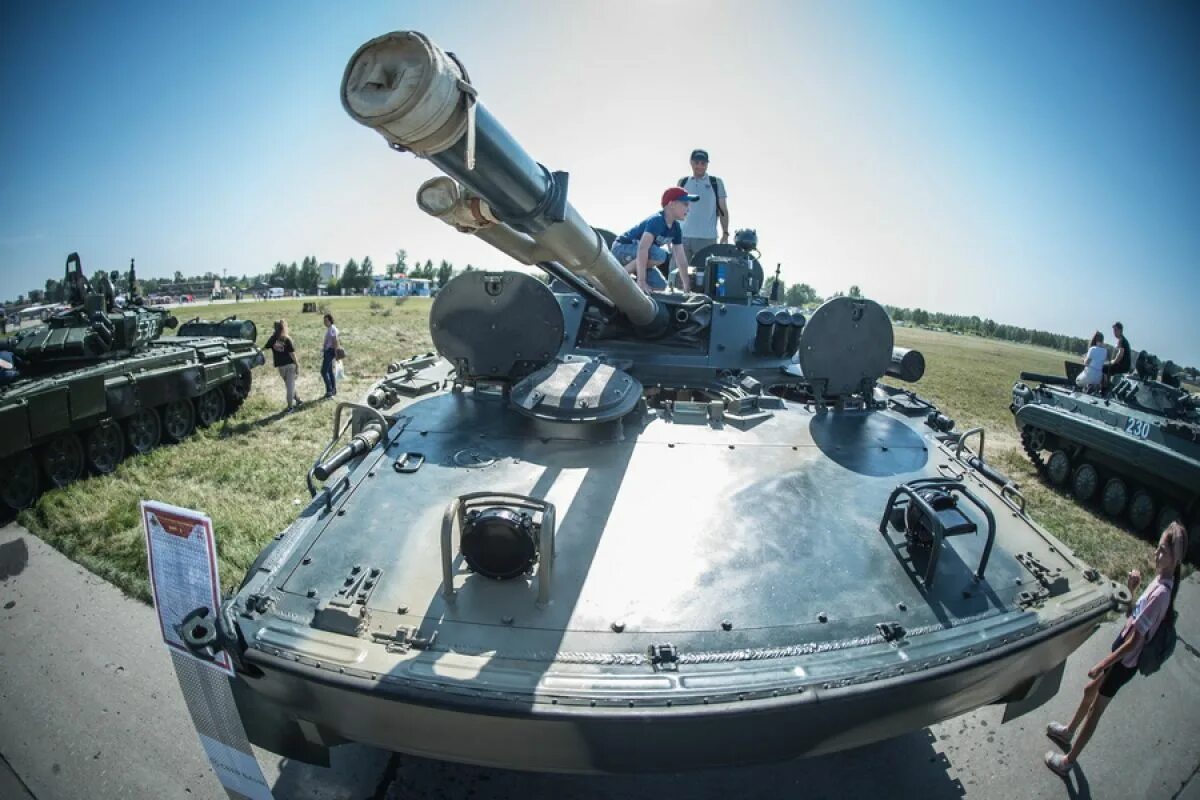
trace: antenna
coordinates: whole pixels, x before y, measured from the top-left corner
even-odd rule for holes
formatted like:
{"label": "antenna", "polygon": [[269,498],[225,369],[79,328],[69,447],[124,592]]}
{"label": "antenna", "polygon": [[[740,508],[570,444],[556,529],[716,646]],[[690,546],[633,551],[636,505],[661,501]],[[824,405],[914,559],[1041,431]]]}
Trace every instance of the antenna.
{"label": "antenna", "polygon": [[773,281],[769,296],[769,302],[772,304],[778,303],[780,299],[780,274],[781,264],[777,263]]}

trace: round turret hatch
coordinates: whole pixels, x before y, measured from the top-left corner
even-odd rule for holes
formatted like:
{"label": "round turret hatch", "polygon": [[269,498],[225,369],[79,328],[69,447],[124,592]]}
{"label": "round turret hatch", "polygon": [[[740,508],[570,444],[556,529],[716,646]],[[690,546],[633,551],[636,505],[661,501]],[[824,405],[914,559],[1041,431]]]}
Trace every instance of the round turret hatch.
{"label": "round turret hatch", "polygon": [[875,381],[883,375],[890,364],[894,339],[891,322],[885,310],[876,302],[861,298],[839,297],[827,302],[817,309],[804,327],[799,346],[799,360],[804,376],[814,383],[823,382],[822,393],[826,396],[838,396],[850,394],[860,389],[864,381]]}
{"label": "round turret hatch", "polygon": [[458,367],[463,379],[518,379],[544,366],[558,353],[564,337],[565,320],[561,309],[549,287],[530,275],[517,272],[498,273],[471,271],[455,277],[438,293],[430,313],[431,337],[438,352]]}
{"label": "round turret hatch", "polygon": [[568,357],[563,361],[552,363],[523,379],[512,387],[509,400],[517,411],[533,418],[557,422],[605,422],[620,418],[634,409],[642,394],[642,385],[637,379],[621,370],[592,358]]}

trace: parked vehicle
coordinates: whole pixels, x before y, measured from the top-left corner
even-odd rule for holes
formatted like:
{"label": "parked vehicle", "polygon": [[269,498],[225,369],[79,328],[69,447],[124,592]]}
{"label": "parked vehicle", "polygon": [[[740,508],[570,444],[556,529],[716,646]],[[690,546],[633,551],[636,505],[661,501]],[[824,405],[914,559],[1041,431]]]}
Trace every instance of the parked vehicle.
{"label": "parked vehicle", "polygon": [[[52,315],[46,324],[25,329],[0,342],[0,349],[14,353],[16,373],[0,382],[0,508],[10,512],[32,504],[42,490],[67,485],[88,473],[111,473],[126,456],[147,452],[163,441],[182,441],[198,426],[210,426],[239,407],[251,388],[251,370],[265,361],[254,343],[254,324],[229,320],[217,324],[198,320],[180,326],[176,337],[160,338],[164,330],[177,327],[177,320],[165,310],[146,306],[132,289],[127,307],[117,307],[110,275],[99,288],[88,284],[77,253],[67,260],[66,283],[70,298],[68,309]],[[131,262],[129,284],[136,288],[136,275]]]}
{"label": "parked vehicle", "polygon": [[1066,659],[1129,592],[1105,580],[1027,516],[1019,490],[983,459],[983,444],[913,392],[881,380],[919,380],[920,354],[894,349],[891,323],[881,305],[864,298],[835,297],[808,316],[765,295],[757,248],[715,244],[697,267],[696,293],[643,293],[567,198],[567,175],[540,166],[478,101],[460,63],[420,34],[403,31],[364,44],[345,71],[342,103],[354,119],[381,132],[395,150],[418,152],[445,173],[417,190],[420,208],[554,278],[551,286],[524,272],[469,271],[451,280],[432,303],[429,328],[436,351],[396,362],[360,403],[337,403],[332,439],[307,475],[313,500],[263,551],[232,598],[190,614],[182,637],[202,657],[223,649],[235,664],[234,692],[251,741],[290,758],[320,762],[329,747],[349,740],[455,761],[528,770],[622,772],[712,767],[834,751],[911,731],[989,703],[1009,703],[1012,715],[1041,703]]}

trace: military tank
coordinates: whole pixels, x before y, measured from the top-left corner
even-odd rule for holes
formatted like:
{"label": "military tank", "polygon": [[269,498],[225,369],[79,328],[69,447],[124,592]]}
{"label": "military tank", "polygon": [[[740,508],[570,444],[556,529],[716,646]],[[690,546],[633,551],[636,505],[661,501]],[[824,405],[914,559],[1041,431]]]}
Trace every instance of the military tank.
{"label": "military tank", "polygon": [[288,757],[323,764],[331,747],[347,740],[441,759],[518,769],[575,772],[635,772],[747,763],[834,751],[889,737],[995,702],[1017,715],[1053,694],[1064,660],[1129,593],[1095,572],[1028,517],[1020,490],[983,459],[983,431],[956,432],[953,420],[903,383],[921,378],[921,354],[894,348],[892,326],[882,307],[870,299],[837,297],[806,317],[761,295],[761,265],[745,247],[715,251],[695,294],[642,292],[567,198],[568,176],[535,162],[480,102],[460,62],[416,32],[396,32],[368,42],[350,59],[341,95],[350,116],[447,173],[420,186],[416,202],[432,215],[555,278],[549,285],[522,271],[468,272],[447,283],[431,305],[433,352],[396,361],[361,401],[337,404],[330,441],[307,475],[313,500],[267,547],[219,609],[195,609],[180,635],[203,658],[225,650],[235,665],[234,695],[251,741]]}
{"label": "military tank", "polygon": [[[126,455],[146,452],[164,441],[182,441],[197,427],[211,425],[240,406],[251,388],[251,370],[265,361],[255,344],[254,323],[232,318],[213,323],[197,319],[182,325],[164,309],[148,307],[138,293],[135,265],[130,261],[128,303],[118,307],[113,286],[119,273],[104,274],[95,286],[86,279],[78,253],[68,256],[64,284],[69,308],[52,315],[44,324],[21,331],[0,342],[0,349],[13,354],[13,367],[0,382],[0,507],[9,513],[31,505],[43,489],[65,486],[86,474],[112,473]],[[161,339],[164,330],[177,328],[178,335]]]}
{"label": "military tank", "polygon": [[1162,371],[1157,358],[1142,352],[1132,372],[1116,376],[1103,394],[1080,391],[1070,376],[1070,363],[1067,377],[1024,372],[1013,388],[1011,409],[1028,457],[1051,484],[1069,491],[1079,503],[1095,503],[1109,517],[1126,520],[1134,530],[1159,532],[1175,520],[1190,525],[1194,544],[1200,523],[1200,397],[1181,389],[1169,361]]}

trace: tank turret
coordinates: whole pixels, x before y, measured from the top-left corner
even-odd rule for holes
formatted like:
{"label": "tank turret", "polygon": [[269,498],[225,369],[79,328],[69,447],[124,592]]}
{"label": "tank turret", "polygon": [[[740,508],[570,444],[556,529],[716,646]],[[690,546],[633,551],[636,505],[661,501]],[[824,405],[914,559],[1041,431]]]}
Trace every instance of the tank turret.
{"label": "tank turret", "polygon": [[13,353],[13,367],[0,374],[0,516],[32,504],[43,489],[66,485],[88,473],[112,473],[126,455],[145,452],[163,441],[179,441],[199,426],[211,425],[240,406],[250,390],[252,369],[265,361],[254,343],[254,324],[228,319],[216,324],[195,320],[179,328],[179,336],[163,338],[164,331],[177,328],[177,320],[165,309],[147,307],[138,294],[134,264],[130,261],[128,303],[117,306],[114,274],[102,273],[93,284],[87,280],[78,253],[71,253],[66,262],[64,296],[70,305],[36,327],[19,331],[0,343],[0,350]]}
{"label": "tank turret", "polygon": [[[474,363],[488,363],[486,377],[519,380],[541,369],[536,385],[558,380],[578,367],[552,364],[557,357],[595,358],[618,354],[629,363],[619,370],[646,384],[667,386],[663,399],[674,397],[674,385],[720,393],[748,376],[759,386],[794,384],[814,393],[820,406],[856,394],[869,394],[876,380],[891,369],[895,376],[912,381],[920,354],[908,355],[906,370],[892,368],[904,355],[894,352],[891,322],[879,304],[862,298],[835,298],[808,317],[799,310],[770,305],[760,294],[764,273],[757,259],[758,236],[752,230],[739,231],[736,245],[715,245],[697,254],[697,284],[703,294],[643,293],[607,247],[603,235],[587,223],[568,200],[568,175],[535,162],[480,101],[463,64],[418,32],[394,32],[366,42],[349,60],[341,88],[342,105],[353,119],[379,133],[393,149],[426,158],[447,175],[424,182],[416,194],[419,207],[463,232],[475,235],[523,264],[540,266],[589,300],[565,339],[553,309],[538,317],[544,336],[534,337],[526,311],[554,304],[547,293],[514,277],[492,280],[481,274],[459,276],[439,294],[430,317],[435,344],[450,320],[471,320],[468,325],[455,325],[453,348],[467,377]],[[479,351],[507,347],[513,351],[502,366]],[[523,297],[521,302],[499,302],[496,296],[508,290]]]}
{"label": "tank turret", "polygon": [[[69,308],[55,313],[43,324],[13,336],[7,349],[12,350],[22,373],[37,374],[67,365],[125,356],[143,350],[166,330],[175,328],[178,321],[164,309],[152,309],[139,306],[120,308],[115,307],[112,280],[106,272],[99,286],[93,287],[85,276],[78,253],[71,253],[66,261],[64,284]],[[130,284],[135,280],[131,261]]]}

